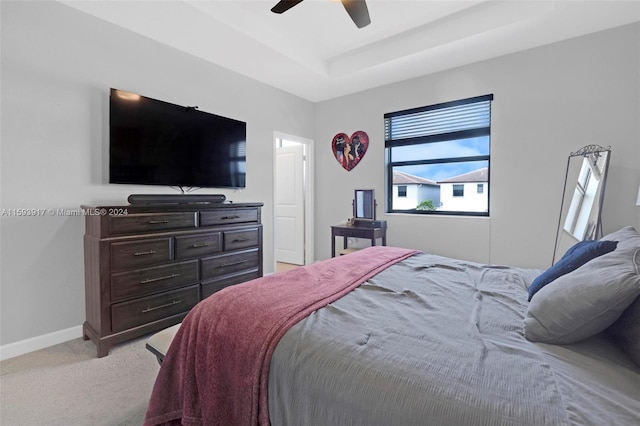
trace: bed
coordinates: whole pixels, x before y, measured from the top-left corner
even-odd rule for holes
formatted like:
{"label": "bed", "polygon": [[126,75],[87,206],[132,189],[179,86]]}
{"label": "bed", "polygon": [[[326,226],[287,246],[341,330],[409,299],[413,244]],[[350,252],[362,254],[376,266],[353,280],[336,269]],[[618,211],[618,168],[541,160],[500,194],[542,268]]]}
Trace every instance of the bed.
{"label": "bed", "polygon": [[199,303],[183,321],[164,359],[150,400],[145,424],[303,425],[640,425],[640,297],[640,235],[630,226],[602,239],[616,242],[615,250],[591,258],[547,283],[528,301],[530,288],[543,271],[473,263],[394,247],[375,247],[228,288]]}

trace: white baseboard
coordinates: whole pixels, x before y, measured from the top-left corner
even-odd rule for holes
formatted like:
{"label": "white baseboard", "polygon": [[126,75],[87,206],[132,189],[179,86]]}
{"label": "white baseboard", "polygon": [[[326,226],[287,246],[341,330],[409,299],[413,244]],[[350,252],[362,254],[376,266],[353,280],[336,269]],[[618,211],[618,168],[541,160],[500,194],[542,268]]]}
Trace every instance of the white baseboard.
{"label": "white baseboard", "polygon": [[15,357],[21,355],[41,349],[71,340],[82,337],[82,326],[77,326],[66,329],[39,336],[0,346],[0,361]]}

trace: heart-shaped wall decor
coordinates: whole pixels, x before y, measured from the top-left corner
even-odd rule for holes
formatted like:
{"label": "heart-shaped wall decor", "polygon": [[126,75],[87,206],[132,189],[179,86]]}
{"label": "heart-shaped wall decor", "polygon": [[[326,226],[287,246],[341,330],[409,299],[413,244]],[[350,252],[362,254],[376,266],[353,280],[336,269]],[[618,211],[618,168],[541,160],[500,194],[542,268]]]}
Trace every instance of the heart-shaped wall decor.
{"label": "heart-shaped wall decor", "polygon": [[361,161],[367,150],[369,142],[367,134],[363,131],[356,131],[350,137],[344,133],[339,133],[334,136],[332,142],[332,147],[333,153],[336,159],[346,171],[350,171]]}

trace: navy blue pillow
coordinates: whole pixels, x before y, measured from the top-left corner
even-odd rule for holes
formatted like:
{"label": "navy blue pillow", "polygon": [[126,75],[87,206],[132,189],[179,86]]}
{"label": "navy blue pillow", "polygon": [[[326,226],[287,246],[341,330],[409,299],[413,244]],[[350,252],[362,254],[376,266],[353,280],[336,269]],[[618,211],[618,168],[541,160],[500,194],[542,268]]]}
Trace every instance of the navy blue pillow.
{"label": "navy blue pillow", "polygon": [[615,250],[618,242],[612,241],[585,240],[578,243],[571,247],[558,262],[534,279],[527,291],[529,295],[528,300],[531,301],[531,299],[536,292],[559,277],[573,271],[593,259],[600,256]]}

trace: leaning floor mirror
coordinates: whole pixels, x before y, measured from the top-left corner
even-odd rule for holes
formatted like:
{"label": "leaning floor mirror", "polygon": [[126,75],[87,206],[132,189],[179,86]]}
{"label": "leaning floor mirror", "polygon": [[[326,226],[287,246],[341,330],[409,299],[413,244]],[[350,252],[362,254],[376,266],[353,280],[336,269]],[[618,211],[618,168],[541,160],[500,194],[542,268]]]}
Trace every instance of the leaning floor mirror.
{"label": "leaning floor mirror", "polygon": [[611,147],[602,147],[598,145],[588,145],[570,154],[568,158],[559,220],[557,230],[553,258],[554,265],[569,248],[578,242],[591,239],[599,239],[602,235],[602,209],[607,175],[611,152]]}

